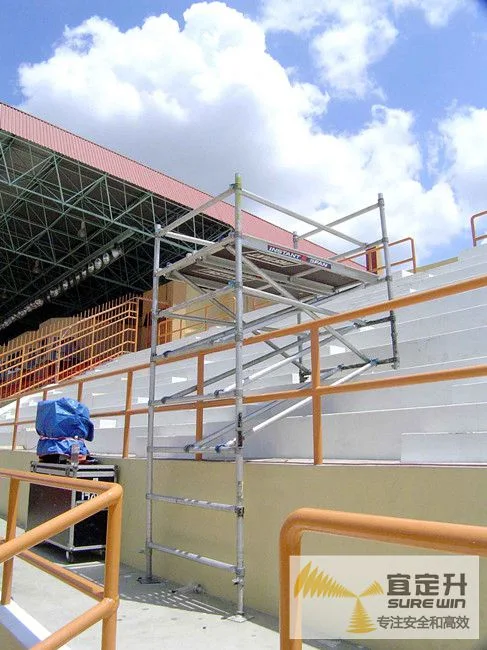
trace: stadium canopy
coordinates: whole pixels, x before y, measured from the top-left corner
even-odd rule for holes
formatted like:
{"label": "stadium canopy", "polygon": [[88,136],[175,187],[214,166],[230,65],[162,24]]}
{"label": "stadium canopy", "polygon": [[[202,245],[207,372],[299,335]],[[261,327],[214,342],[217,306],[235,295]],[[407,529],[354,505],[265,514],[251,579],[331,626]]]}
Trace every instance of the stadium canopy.
{"label": "stadium canopy", "polygon": [[[167,225],[186,212],[206,202],[210,196],[168,176],[0,102],[0,343],[27,329],[34,329],[41,322],[53,316],[70,315],[124,294],[144,292],[151,287],[154,223]],[[221,203],[179,230],[183,233],[214,241],[230,230],[233,218],[233,206]],[[268,239],[278,244],[292,247],[292,233],[245,212],[244,227],[247,234]],[[161,260],[172,263],[191,250],[191,245],[168,239],[163,242]],[[309,242],[303,242],[303,248],[322,256],[331,253]],[[229,183],[235,170],[229,170]]]}

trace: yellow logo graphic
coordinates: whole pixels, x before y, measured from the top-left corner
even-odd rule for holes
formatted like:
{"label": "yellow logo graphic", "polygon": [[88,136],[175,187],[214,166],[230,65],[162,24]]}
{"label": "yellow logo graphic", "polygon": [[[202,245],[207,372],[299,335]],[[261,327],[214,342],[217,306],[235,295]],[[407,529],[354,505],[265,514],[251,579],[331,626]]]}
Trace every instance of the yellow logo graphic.
{"label": "yellow logo graphic", "polygon": [[298,597],[302,593],[302,598],[311,597],[336,598],[355,598],[356,602],[351,617],[347,632],[358,634],[365,634],[377,630],[361,601],[361,598],[385,594],[382,588],[377,581],[372,582],[369,586],[358,595],[351,591],[328,575],[323,571],[319,571],[317,567],[313,569],[311,560],[300,572],[295,582],[294,589],[294,598]]}

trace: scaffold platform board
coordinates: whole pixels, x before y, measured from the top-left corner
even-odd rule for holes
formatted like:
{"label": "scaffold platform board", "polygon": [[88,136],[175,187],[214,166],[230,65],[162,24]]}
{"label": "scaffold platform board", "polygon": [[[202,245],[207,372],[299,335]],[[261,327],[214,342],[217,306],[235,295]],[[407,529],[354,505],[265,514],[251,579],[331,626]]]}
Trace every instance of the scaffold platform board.
{"label": "scaffold platform board", "polygon": [[[357,264],[349,264],[315,256],[309,253],[280,246],[268,241],[248,236],[242,238],[243,268],[243,277],[244,285],[250,288],[257,288],[262,285],[262,276],[257,269],[264,271],[275,282],[290,289],[296,298],[303,298],[310,295],[325,294],[357,284],[376,284],[379,280],[378,275],[360,268]],[[231,234],[220,241],[192,254],[171,265],[170,269],[162,269],[160,274],[169,279],[175,270],[201,288],[213,289],[231,282],[235,277],[235,264],[234,249],[235,235]],[[274,288],[268,287],[269,292],[274,292]],[[245,264],[246,259],[252,264]]]}

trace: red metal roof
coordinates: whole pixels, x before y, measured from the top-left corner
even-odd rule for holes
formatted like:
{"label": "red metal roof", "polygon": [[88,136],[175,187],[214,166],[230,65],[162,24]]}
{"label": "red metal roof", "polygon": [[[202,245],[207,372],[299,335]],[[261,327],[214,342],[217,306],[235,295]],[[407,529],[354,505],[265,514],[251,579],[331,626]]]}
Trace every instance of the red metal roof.
{"label": "red metal roof", "polygon": [[[0,102],[0,129],[115,177],[143,189],[193,209],[209,200],[211,196],[186,184],[135,161],[6,104]],[[248,212],[244,212],[243,224],[245,233],[289,248],[293,247],[292,233]],[[233,208],[230,204],[222,202],[208,210],[205,213],[227,224],[233,224],[234,218]],[[309,241],[300,241],[300,250],[323,257],[333,255],[331,251]]]}

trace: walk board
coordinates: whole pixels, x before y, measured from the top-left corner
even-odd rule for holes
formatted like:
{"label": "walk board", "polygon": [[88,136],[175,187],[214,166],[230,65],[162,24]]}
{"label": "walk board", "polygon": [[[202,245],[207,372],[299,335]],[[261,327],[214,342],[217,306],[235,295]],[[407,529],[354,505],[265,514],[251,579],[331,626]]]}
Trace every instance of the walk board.
{"label": "walk board", "polygon": [[[296,298],[303,298],[312,295],[331,293],[336,289],[345,288],[359,283],[368,285],[377,283],[379,280],[376,274],[361,269],[356,265],[351,265],[315,256],[302,251],[285,248],[261,239],[245,236],[242,241],[244,259],[248,260],[261,269],[273,280],[290,290]],[[233,250],[235,236],[232,234],[217,244],[188,256],[171,267],[202,288],[213,289],[225,285],[235,280],[235,266]],[[243,280],[246,287],[255,289],[262,287],[263,279],[257,271],[244,263],[243,270]],[[275,294],[275,289],[267,286],[266,290]]]}

